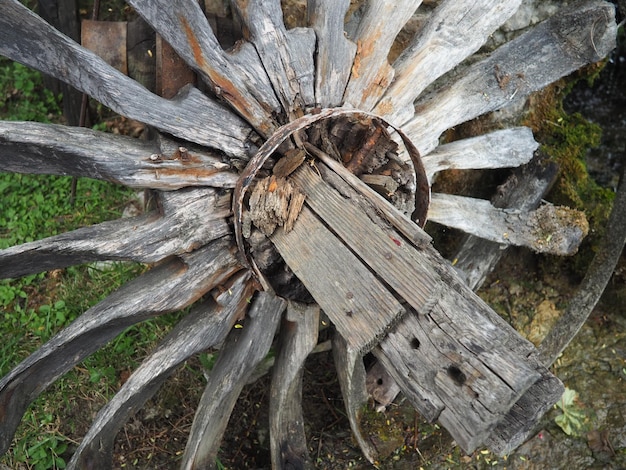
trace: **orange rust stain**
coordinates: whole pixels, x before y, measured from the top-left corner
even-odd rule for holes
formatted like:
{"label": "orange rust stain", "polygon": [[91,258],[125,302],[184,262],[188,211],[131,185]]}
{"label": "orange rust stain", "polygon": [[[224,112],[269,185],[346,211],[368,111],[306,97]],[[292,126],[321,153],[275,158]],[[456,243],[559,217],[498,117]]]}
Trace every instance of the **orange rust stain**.
{"label": "orange rust stain", "polygon": [[273,192],[277,189],[278,185],[276,178],[273,176],[272,175],[268,188],[268,192]]}
{"label": "orange rust stain", "polygon": [[387,99],[388,100],[381,101],[376,107],[376,113],[380,115],[387,115],[392,113],[394,109],[393,110],[393,105],[391,101]]}
{"label": "orange rust stain", "polygon": [[199,168],[196,167],[192,168],[159,168],[159,176],[178,176],[186,178],[192,177],[198,179],[202,179],[210,177],[216,174],[221,172],[222,170],[203,168]]}
{"label": "orange rust stain", "polygon": [[179,19],[186,35],[189,45],[191,46],[194,57],[194,59],[199,66],[204,69],[207,65],[198,40],[194,32],[187,21],[186,18],[179,14]]}

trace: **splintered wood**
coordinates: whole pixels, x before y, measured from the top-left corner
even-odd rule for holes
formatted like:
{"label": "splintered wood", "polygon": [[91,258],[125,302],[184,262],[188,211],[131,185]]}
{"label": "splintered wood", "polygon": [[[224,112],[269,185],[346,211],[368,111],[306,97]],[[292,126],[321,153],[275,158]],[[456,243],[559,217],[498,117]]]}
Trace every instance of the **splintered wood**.
{"label": "splintered wood", "polygon": [[[309,164],[299,165],[286,180],[271,176],[259,181],[250,198],[251,213],[269,208],[270,216],[252,218],[261,229],[270,227],[266,232],[282,258],[328,316],[352,353],[359,357],[370,350],[388,371],[407,397],[424,417],[443,423],[462,448],[468,452],[492,438],[495,447],[502,449],[501,441],[490,436],[502,421],[508,423],[504,430],[511,438],[523,428],[529,428],[528,421],[514,418],[521,412],[538,420],[542,404],[558,398],[564,387],[533,356],[534,346],[521,338],[506,322],[494,320],[493,312],[457,276],[454,270],[427,241],[429,237],[405,236],[406,227],[380,217],[380,197],[371,190],[358,192],[348,183],[351,173],[345,168],[337,173],[318,160],[314,168]],[[295,192],[305,196],[299,216],[291,231],[277,222],[279,217],[286,218],[288,204],[274,204]],[[349,403],[358,402],[358,385],[349,380],[341,387]],[[355,376],[356,361],[341,363],[350,370],[342,372],[345,377]],[[350,416],[352,427],[359,439],[357,412],[353,410]],[[515,409],[512,419],[505,418]],[[534,386],[541,381],[543,388]]]}

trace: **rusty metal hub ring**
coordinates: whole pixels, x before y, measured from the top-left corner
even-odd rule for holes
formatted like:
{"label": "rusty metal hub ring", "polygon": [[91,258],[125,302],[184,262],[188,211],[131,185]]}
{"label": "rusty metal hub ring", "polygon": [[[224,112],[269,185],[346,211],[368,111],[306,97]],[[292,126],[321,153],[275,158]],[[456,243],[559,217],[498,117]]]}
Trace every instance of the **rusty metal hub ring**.
{"label": "rusty metal hub ring", "polygon": [[273,133],[250,160],[240,176],[235,186],[232,203],[232,207],[234,218],[234,229],[237,246],[244,264],[260,275],[245,248],[243,232],[243,206],[246,193],[252,184],[257,174],[271,155],[290,137],[295,133],[310,127],[315,123],[340,117],[352,117],[358,120],[367,119],[372,119],[395,131],[400,137],[413,165],[413,172],[415,179],[415,209],[411,215],[411,219],[417,223],[420,227],[424,226],[430,200],[430,189],[425,171],[418,150],[406,135],[398,128],[392,125],[379,116],[374,114],[358,110],[343,108],[327,108],[315,114],[308,114],[281,127]]}

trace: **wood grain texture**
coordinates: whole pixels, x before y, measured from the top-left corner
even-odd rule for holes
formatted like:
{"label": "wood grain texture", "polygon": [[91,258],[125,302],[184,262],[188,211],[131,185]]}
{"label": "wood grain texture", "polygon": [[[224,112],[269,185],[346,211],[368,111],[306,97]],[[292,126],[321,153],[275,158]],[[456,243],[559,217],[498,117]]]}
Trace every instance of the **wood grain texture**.
{"label": "wood grain texture", "polygon": [[459,78],[445,87],[418,99],[415,109],[415,116],[402,126],[424,157],[437,146],[439,136],[446,130],[476,117],[504,106],[515,98],[523,97],[590,63],[597,62],[606,56],[615,46],[617,26],[614,17],[614,6],[604,1],[590,0],[564,9],[526,33],[500,47],[487,58],[474,64],[461,74]]}
{"label": "wood grain texture", "polygon": [[348,106],[364,110],[370,111],[392,82],[394,75],[394,70],[387,61],[387,57],[396,36],[421,3],[421,0],[379,0],[366,3],[366,7],[353,40],[357,45],[357,50],[348,84],[344,96],[344,103]]}
{"label": "wood grain texture", "polygon": [[282,313],[286,305],[284,300],[268,293],[259,293],[255,298],[241,329],[233,329],[227,337],[209,377],[207,386],[200,400],[192,425],[180,468],[186,470],[215,468],[216,458],[222,436],[233,408],[245,383],[257,364],[267,355]]}
{"label": "wood grain texture", "polygon": [[68,470],[77,469],[107,470],[113,467],[113,453],[115,438],[118,432],[128,419],[150,399],[165,382],[177,367],[192,356],[222,342],[237,320],[244,317],[249,306],[248,302],[253,293],[249,282],[249,275],[243,273],[227,289],[208,300],[194,307],[190,313],[182,319],[133,373],[114,396],[99,412],[68,464]]}
{"label": "wood grain texture", "polygon": [[222,195],[212,189],[194,189],[161,195],[163,214],[155,212],[131,218],[124,218],[74,230],[40,240],[19,245],[0,250],[0,278],[15,278],[30,274],[101,260],[127,260],[154,264],[170,256],[188,253],[214,240],[232,233],[226,219],[230,213],[230,194]]}
{"label": "wood grain texture", "polygon": [[[122,115],[154,126],[159,129],[192,142],[218,149],[230,155],[246,158],[251,129],[247,123],[223,106],[192,87],[183,89],[175,99],[167,100],[159,97],[107,64],[95,54],[72,41],[15,0],[0,0],[1,13],[0,18],[0,54],[64,81]],[[14,25],[19,25],[18,31]]]}
{"label": "wood grain texture", "polygon": [[271,239],[286,262],[334,324],[340,334],[345,338],[352,349],[364,353],[370,349],[380,340],[403,313],[404,309],[388,290],[360,261],[308,208],[304,207],[292,231],[287,233],[281,228],[272,235]]}
{"label": "wood grain texture", "polygon": [[120,184],[133,188],[146,188],[166,190],[173,190],[188,186],[209,186],[227,188],[234,187],[237,177],[229,165],[223,162],[219,155],[206,150],[188,149],[183,156],[178,152],[170,150],[163,139],[149,142],[134,138],[96,131],[85,128],[27,122],[0,121],[0,171],[28,174],[41,174],[64,175],[93,178]]}
{"label": "wood grain texture", "polygon": [[357,47],[354,43],[345,37],[344,26],[344,19],[350,3],[349,0],[308,0],[307,9],[308,19],[311,26],[316,33],[317,43],[316,51],[315,88],[316,105],[323,107],[335,107],[342,104],[344,91],[350,75]]}
{"label": "wood grain texture", "polygon": [[495,208],[489,201],[473,198],[436,193],[432,195],[429,211],[429,220],[455,228],[484,239],[507,245],[526,246],[537,252],[561,255],[569,255],[575,253],[588,231],[588,224],[583,213],[572,209],[547,203],[533,211],[525,211]]}
{"label": "wood grain texture", "polygon": [[393,64],[395,72],[394,80],[381,100],[376,106],[374,112],[389,118],[392,122],[401,123],[413,115],[413,102],[424,90],[429,85],[442,75],[453,68],[483,45],[494,31],[516,12],[522,0],[479,0],[467,3],[456,0],[445,0],[435,9],[412,41]]}
{"label": "wood grain texture", "polygon": [[69,326],[57,334],[0,380],[0,415],[4,416],[0,423],[0,454],[8,449],[13,435],[26,408],[44,389],[87,356],[100,348],[131,325],[155,316],[184,308],[227,279],[240,269],[240,265],[230,251],[232,240],[224,237],[190,254],[174,257],[128,283],[85,312]]}
{"label": "wood grain texture", "polygon": [[129,4],[133,6],[142,17],[177,51],[179,55],[211,85],[215,94],[227,102],[262,135],[268,136],[276,126],[271,114],[279,110],[279,104],[271,88],[269,79],[262,67],[258,56],[247,48],[244,53],[245,61],[233,60],[233,56],[224,52],[214,34],[208,21],[196,0],[179,0],[175,2],[164,0],[129,0]]}
{"label": "wood grain texture", "polygon": [[232,0],[233,5],[241,18],[244,25],[244,35],[255,47],[277,95],[282,105],[285,115],[291,118],[302,115],[304,108],[315,104],[315,95],[314,91],[315,73],[314,55],[315,45],[315,34],[313,30],[308,28],[298,28],[287,31],[283,23],[281,5],[279,0]]}
{"label": "wood grain texture", "polygon": [[280,327],[281,332],[278,353],[272,372],[269,418],[270,422],[270,448],[272,461],[276,468],[285,469],[291,468],[314,469],[313,464],[309,456],[302,407],[302,382],[305,361],[317,343],[320,312],[319,306],[300,304],[289,302]]}
{"label": "wood grain texture", "polygon": [[428,179],[432,181],[434,174],[440,171],[452,169],[485,169],[517,167],[529,162],[539,145],[534,139],[531,129],[524,127],[516,127],[497,131],[487,134],[457,141],[447,144],[441,145],[422,159]]}

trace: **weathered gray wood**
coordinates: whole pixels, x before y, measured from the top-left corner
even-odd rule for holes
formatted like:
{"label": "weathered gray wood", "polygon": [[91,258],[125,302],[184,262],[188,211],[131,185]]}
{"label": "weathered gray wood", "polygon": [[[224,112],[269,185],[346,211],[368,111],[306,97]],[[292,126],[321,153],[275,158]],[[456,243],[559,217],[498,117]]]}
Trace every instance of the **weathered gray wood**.
{"label": "weathered gray wood", "polygon": [[150,142],[128,137],[100,132],[89,129],[39,123],[0,121],[0,171],[20,173],[66,175],[99,179],[122,184],[129,187],[173,190],[188,186],[234,187],[237,177],[228,164],[222,162],[219,156],[206,151],[189,149],[181,154],[177,147],[174,152],[168,151],[164,142]]}
{"label": "weathered gray wood", "polygon": [[[221,150],[231,155],[246,159],[251,129],[247,123],[220,104],[207,97],[195,88],[184,89],[174,100],[166,100],[153,94],[133,80],[125,76],[107,64],[95,54],[80,46],[56,30],[16,0],[0,0],[1,13],[0,18],[0,54],[60,79],[89,95],[122,115],[154,126],[161,130],[197,143]],[[19,30],[14,27],[19,24]]]}
{"label": "weathered gray wood", "polygon": [[0,415],[4,416],[0,423],[0,455],[8,449],[13,435],[26,408],[43,390],[75,365],[133,324],[158,315],[184,308],[213,288],[226,280],[241,268],[229,249],[233,241],[229,238],[222,238],[190,254],[182,255],[163,263],[130,282],[84,313],[69,326],[57,334],[0,380]]}
{"label": "weathered gray wood", "polygon": [[[554,163],[548,162],[543,158],[535,158],[527,165],[517,168],[507,180],[499,187],[497,192],[491,200],[494,207],[516,209],[524,211],[530,211],[536,209],[551,187],[557,176],[558,166]],[[471,235],[467,235],[453,259],[455,268],[461,271],[469,287],[475,291],[479,289],[488,274],[492,272],[502,255],[506,252],[507,246]]]}
{"label": "weathered gray wood", "polygon": [[300,304],[289,302],[280,327],[280,337],[279,350],[273,367],[271,388],[269,417],[270,421],[270,450],[274,468],[281,469],[314,469],[308,453],[302,408],[302,383],[304,362],[317,343],[319,322],[319,306]]}
{"label": "weathered gray wood", "polygon": [[231,231],[226,219],[230,213],[230,194],[221,194],[215,190],[207,188],[161,194],[162,214],[155,212],[140,216],[120,219],[82,228],[40,240],[0,250],[0,278],[14,278],[34,273],[101,260],[129,260],[147,263],[155,263],[173,255],[185,254],[218,238],[228,235]]}
{"label": "weathered gray wood", "polygon": [[315,73],[315,87],[316,105],[323,107],[335,107],[341,105],[343,96],[351,71],[352,65],[356,51],[356,45],[345,37],[344,26],[344,19],[350,3],[349,0],[308,0],[307,11],[309,23],[314,30],[317,38]]}
{"label": "weathered gray wood", "polygon": [[250,309],[241,329],[233,329],[228,336],[208,379],[208,383],[202,396],[196,412],[181,465],[181,469],[215,469],[216,458],[222,436],[235,403],[249,375],[253,372],[255,367],[265,356],[269,350],[282,312],[285,307],[285,301],[269,293],[259,293]]}
{"label": "weathered gray wood", "polygon": [[543,340],[539,347],[541,362],[547,365],[551,365],[573,339],[589,317],[604,291],[614,272],[626,243],[626,174],[623,167],[617,194],[613,202],[613,208],[607,225],[605,234],[578,290],[570,300],[566,310]]}
{"label": "weathered gray wood", "polygon": [[315,95],[314,91],[315,73],[314,55],[315,45],[315,34],[313,30],[308,28],[297,28],[287,32],[282,19],[281,5],[279,0],[232,0],[233,5],[244,23],[244,37],[254,44],[286,115],[290,117],[303,115],[304,107],[315,105]]}
{"label": "weathered gray wood", "polygon": [[258,55],[246,54],[247,62],[245,68],[233,61],[231,56],[223,51],[211,29],[208,21],[196,0],[181,0],[174,2],[163,0],[130,0],[128,1],[178,53],[187,63],[210,83],[216,95],[224,99],[261,134],[265,136],[269,135],[275,126],[271,113],[279,111],[279,104],[269,85],[269,79],[260,65]]}
{"label": "weathered gray wood", "polygon": [[426,155],[436,147],[438,139],[442,132],[456,125],[488,112],[501,108],[514,99],[526,96],[535,91],[587,64],[599,61],[615,47],[616,27],[614,16],[614,6],[607,2],[596,0],[590,0],[567,8],[524,34],[500,47],[487,58],[471,66],[456,80],[447,86],[419,99],[416,103],[415,116],[404,124],[403,128],[418,148],[421,155]]}
{"label": "weathered gray wood", "polygon": [[[368,266],[398,294],[419,312],[432,301],[432,297],[436,292],[438,278],[429,266],[421,262],[420,258],[415,256],[414,250],[393,230],[386,230],[382,227],[373,223],[371,218],[367,213],[360,210],[353,201],[348,200],[328,184],[309,167],[303,166],[295,174],[293,180],[306,195],[306,203],[343,241]],[[392,318],[388,318],[389,328],[396,321]],[[351,342],[345,331],[340,330],[341,334]]]}
{"label": "weathered gray wood", "polygon": [[333,357],[337,373],[338,381],[341,389],[344,405],[353,435],[365,457],[372,463],[376,462],[378,454],[371,442],[362,432],[360,422],[363,410],[369,400],[366,389],[366,373],[362,356],[358,351],[351,349],[345,339],[340,334],[334,334],[332,342]]}
{"label": "weathered gray wood", "polygon": [[534,139],[531,129],[524,127],[517,127],[497,131],[484,135],[457,141],[447,144],[441,145],[422,159],[428,179],[432,181],[433,175],[440,171],[451,169],[481,169],[517,167],[530,161],[539,145]]}
{"label": "weathered gray wood", "polygon": [[373,347],[404,312],[403,307],[345,245],[341,243],[309,209],[304,207],[293,230],[287,234],[281,227],[270,238],[290,268],[303,283],[316,301],[333,322],[340,334],[345,338],[352,349],[364,353]]}
{"label": "weathered gray wood", "polygon": [[389,51],[397,35],[421,3],[421,0],[379,0],[366,3],[366,9],[353,39],[357,45],[357,50],[352,69],[351,76],[344,95],[344,103],[349,106],[367,111],[371,110],[393,80],[394,71],[387,61]]}
{"label": "weathered gray wood", "polygon": [[394,81],[376,107],[374,112],[387,117],[393,122],[400,123],[413,116],[413,102],[428,85],[480,48],[494,31],[508,19],[519,7],[521,0],[477,0],[468,4],[457,0],[446,0],[441,2],[412,41],[393,64],[395,71]]}
{"label": "weathered gray wood", "polygon": [[527,246],[537,252],[564,255],[574,254],[588,231],[588,224],[583,213],[572,209],[547,203],[535,210],[527,212],[513,209],[496,209],[489,201],[473,198],[436,193],[432,195],[428,219],[432,221],[456,228],[470,234],[505,245]]}
{"label": "weathered gray wood", "polygon": [[77,469],[105,470],[113,468],[113,449],[115,438],[118,432],[132,414],[139,410],[148,399],[152,397],[179,365],[192,356],[223,341],[237,319],[243,318],[249,306],[248,302],[253,293],[248,274],[242,273],[228,288],[217,294],[215,299],[210,299],[193,308],[191,312],[181,320],[142,364],[137,368],[111,400],[101,409],[68,465],[68,470]]}

